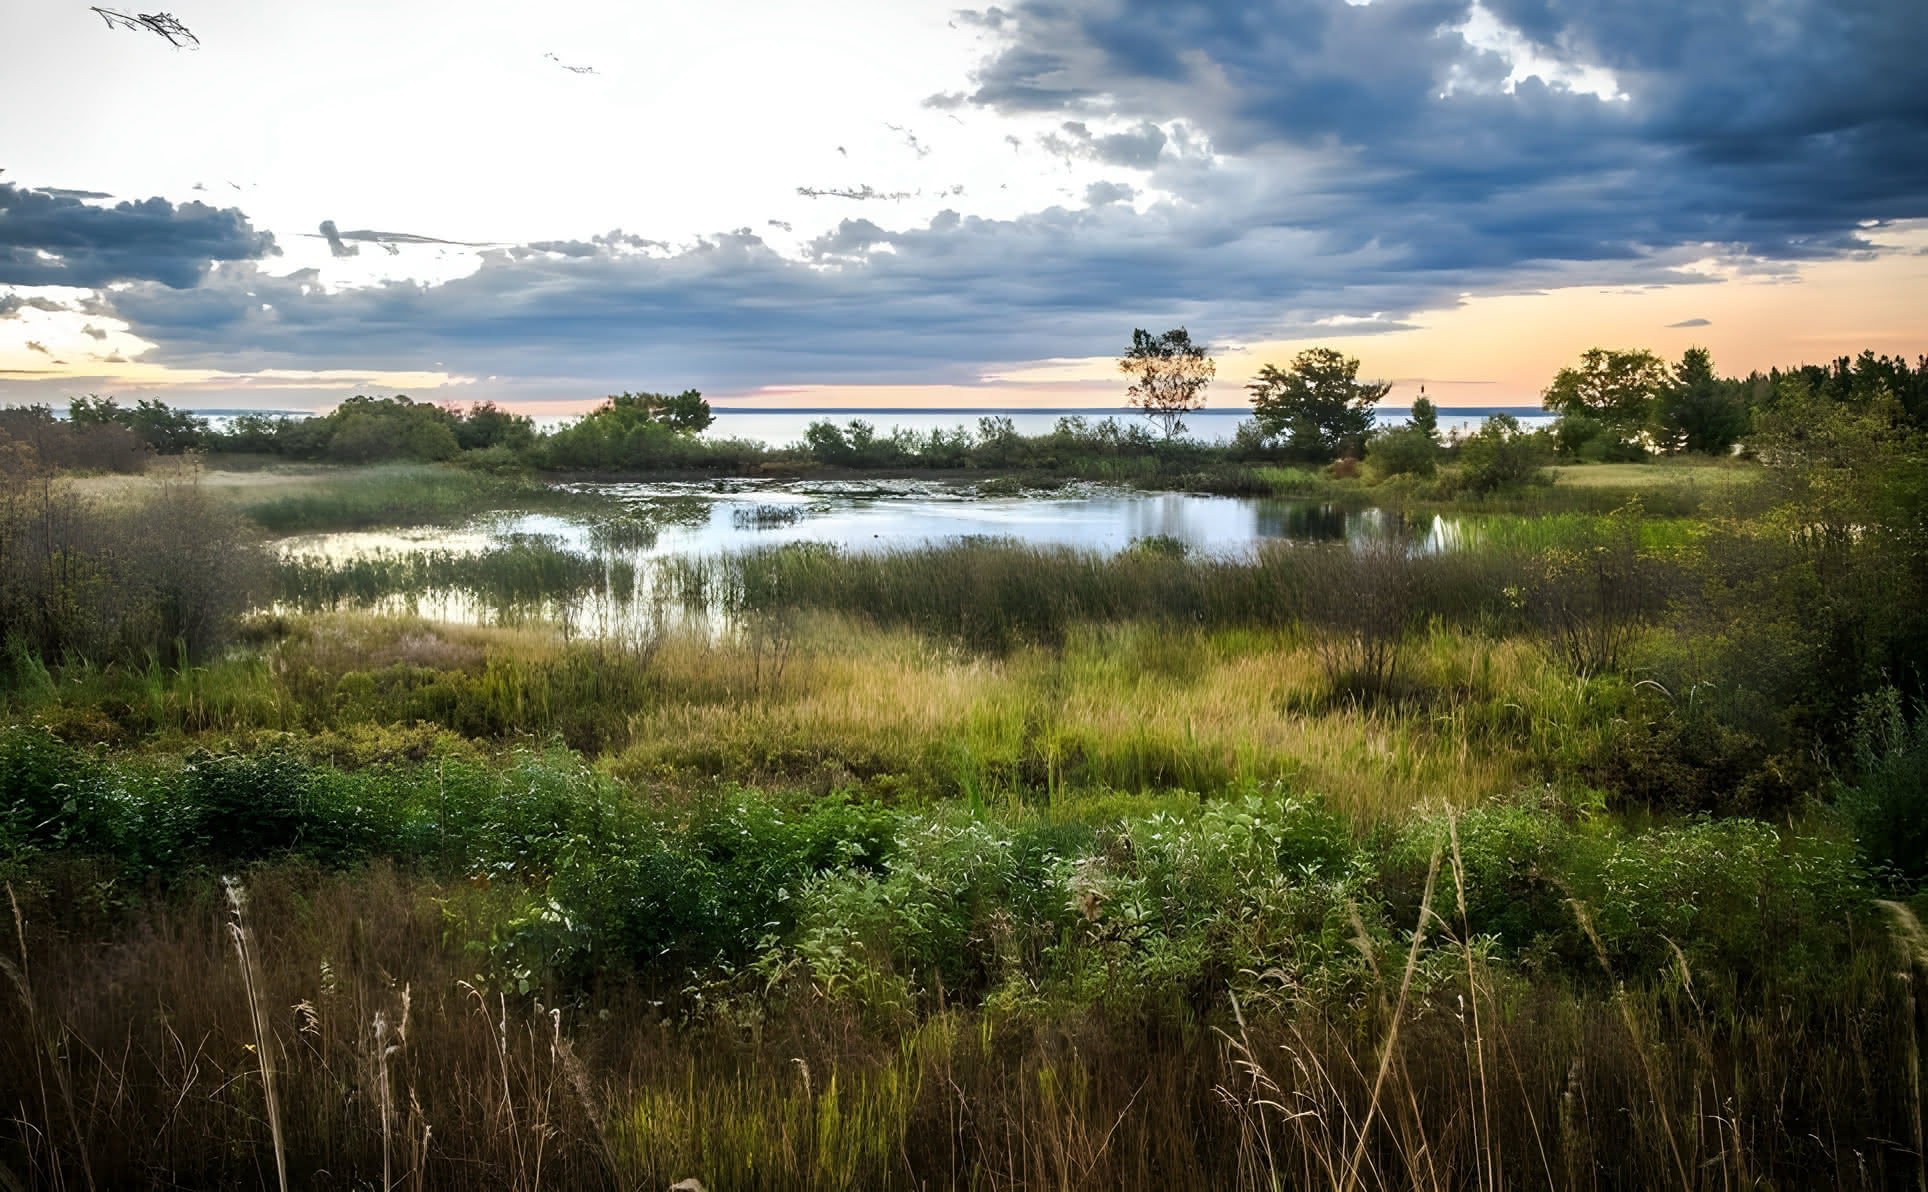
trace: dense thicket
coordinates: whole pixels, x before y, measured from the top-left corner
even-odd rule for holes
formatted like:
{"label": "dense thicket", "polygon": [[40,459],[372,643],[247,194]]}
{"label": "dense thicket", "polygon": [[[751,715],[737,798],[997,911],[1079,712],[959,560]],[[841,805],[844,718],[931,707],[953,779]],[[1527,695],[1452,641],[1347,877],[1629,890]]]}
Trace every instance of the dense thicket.
{"label": "dense thicket", "polygon": [[266,567],[251,526],[192,484],[165,484],[137,503],[107,505],[84,501],[54,482],[51,469],[26,445],[16,443],[0,468],[0,645],[11,659],[23,656],[54,662],[83,658],[103,663],[162,657],[172,663],[201,659],[225,641],[234,619],[260,596]]}

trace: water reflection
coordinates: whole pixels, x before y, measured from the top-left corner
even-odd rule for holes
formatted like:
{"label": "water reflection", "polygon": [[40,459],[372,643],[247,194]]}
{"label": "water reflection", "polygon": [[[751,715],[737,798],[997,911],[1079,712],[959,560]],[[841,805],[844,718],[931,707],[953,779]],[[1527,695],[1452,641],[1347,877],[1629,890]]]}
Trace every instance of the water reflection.
{"label": "water reflection", "polygon": [[525,536],[542,536],[581,554],[609,552],[655,557],[712,555],[742,549],[808,541],[861,551],[913,548],[969,537],[1004,538],[1035,546],[1066,546],[1111,554],[1144,537],[1167,537],[1182,542],[1194,553],[1245,556],[1266,541],[1333,541],[1419,530],[1423,538],[1431,527],[1410,527],[1382,510],[1345,508],[1331,503],[1131,491],[1086,484],[1016,495],[982,495],[976,487],[917,480],[841,482],[764,482],[735,480],[709,483],[577,485],[574,491],[593,492],[618,513],[591,518],[544,513],[494,515],[459,527],[305,535],[282,541],[286,553],[345,561],[381,551],[424,550],[476,553]]}
{"label": "water reflection", "polygon": [[573,489],[595,495],[594,514],[510,513],[478,518],[463,526],[296,536],[283,540],[282,607],[373,607],[471,623],[543,621],[598,635],[619,631],[639,618],[664,616],[663,568],[753,549],[808,543],[851,552],[904,550],[980,537],[1113,554],[1144,538],[1176,541],[1196,556],[1250,557],[1266,543],[1404,540],[1419,552],[1449,550],[1465,544],[1463,519],[1355,508],[1324,502],[1139,492],[1091,485],[1016,494],[923,480],[810,482],[727,481],[703,483],[577,485]]}

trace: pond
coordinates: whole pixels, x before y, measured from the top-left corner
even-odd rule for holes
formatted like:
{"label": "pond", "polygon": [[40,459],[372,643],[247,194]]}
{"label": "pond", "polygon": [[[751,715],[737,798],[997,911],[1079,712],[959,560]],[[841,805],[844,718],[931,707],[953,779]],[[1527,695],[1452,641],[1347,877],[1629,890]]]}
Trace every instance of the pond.
{"label": "pond", "polygon": [[498,511],[460,525],[303,535],[281,539],[278,606],[286,610],[359,607],[472,623],[554,622],[590,634],[622,633],[664,616],[666,602],[685,600],[673,619],[720,622],[719,609],[687,607],[687,565],[765,548],[813,543],[849,552],[901,551],[979,538],[1112,554],[1149,539],[1181,543],[1192,556],[1252,557],[1265,543],[1367,541],[1401,533],[1420,551],[1450,549],[1464,534],[1460,520],[1302,501],[1145,492],[1087,484],[1012,493],[985,486],[914,480],[843,482],[733,480],[698,483],[629,483],[568,486],[582,500],[581,513]]}
{"label": "pond", "polygon": [[1400,530],[1412,535],[1423,550],[1450,546],[1458,534],[1458,519],[1400,515],[1310,501],[1144,492],[1090,484],[1004,494],[978,486],[915,480],[839,482],[731,480],[699,483],[572,484],[568,490],[592,499],[596,512],[571,515],[502,512],[480,516],[463,525],[302,535],[280,540],[283,552],[341,562],[382,552],[433,550],[469,555],[535,536],[582,555],[619,554],[634,557],[697,557],[804,541],[859,551],[908,549],[974,537],[1003,538],[1035,546],[1064,546],[1110,554],[1144,538],[1173,538],[1195,553],[1245,556],[1265,542],[1377,538]]}

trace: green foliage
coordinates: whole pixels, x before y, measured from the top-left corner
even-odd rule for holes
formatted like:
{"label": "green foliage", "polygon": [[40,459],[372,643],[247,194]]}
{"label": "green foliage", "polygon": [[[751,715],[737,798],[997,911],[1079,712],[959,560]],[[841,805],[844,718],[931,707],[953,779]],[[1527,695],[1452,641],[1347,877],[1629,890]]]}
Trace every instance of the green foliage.
{"label": "green foliage", "polygon": [[465,452],[497,449],[513,452],[524,451],[533,444],[535,437],[534,424],[531,418],[503,410],[490,400],[473,405],[453,426],[458,445]]}
{"label": "green foliage", "polygon": [[609,396],[599,408],[541,440],[536,454],[542,463],[550,468],[625,471],[655,468],[699,468],[730,465],[743,455],[760,456],[761,448],[743,444],[711,444],[696,437],[714,419],[708,404],[696,390],[676,394],[626,393]]}
{"label": "green foliage", "polygon": [[1410,412],[1410,424],[1436,443],[1439,437],[1437,406],[1425,395],[1423,385],[1420,393],[1413,401]]}
{"label": "green foliage", "polygon": [[385,398],[358,396],[347,399],[321,421],[329,428],[325,454],[331,459],[357,464],[398,459],[433,461],[449,459],[460,450],[448,412],[427,403],[416,403],[405,397]]}
{"label": "green foliage", "polygon": [[543,539],[512,541],[479,553],[421,551],[402,553],[377,552],[337,564],[305,556],[284,556],[274,564],[275,595],[284,605],[309,611],[374,606],[399,595],[412,604],[434,594],[473,600],[498,621],[518,612],[533,614],[565,608],[587,596],[609,592],[619,603],[627,604],[635,589],[633,567],[627,560],[607,561],[560,548]]}
{"label": "green foliage", "polygon": [[1562,459],[1594,463],[1617,463],[1644,462],[1649,453],[1639,441],[1616,431],[1605,419],[1585,410],[1571,410],[1561,413],[1548,431],[1554,450]]}
{"label": "green foliage", "polygon": [[157,399],[140,399],[133,408],[121,407],[113,397],[88,396],[69,399],[69,422],[76,427],[105,426],[114,425],[124,427],[161,454],[178,454],[202,446],[208,433],[208,423],[186,411],[173,409]]}
{"label": "green foliage", "polygon": [[1865,886],[1850,843],[1816,835],[1791,835],[1765,822],[1737,819],[1695,821],[1613,841],[1595,872],[1582,875],[1579,890],[1592,886],[1593,923],[1617,973],[1658,973],[1670,968],[1672,945],[1681,948],[1704,989],[1717,982],[1760,985],[1771,979],[1818,980],[1841,947],[1852,915],[1866,905]]}
{"label": "green foliage", "polygon": [[1509,415],[1499,414],[1488,417],[1476,432],[1461,441],[1458,447],[1458,486],[1466,491],[1482,495],[1513,490],[1535,482],[1540,477],[1543,460],[1536,438],[1524,431],[1516,419]]}
{"label": "green foliage", "polygon": [[1544,408],[1559,414],[1585,414],[1599,420],[1616,438],[1629,439],[1649,424],[1656,396],[1670,381],[1664,362],[1646,350],[1614,350],[1595,347],[1583,352],[1580,365],[1562,368],[1542,395]]}
{"label": "green foliage", "polygon": [[528,417],[509,413],[491,402],[476,403],[467,410],[415,401],[405,396],[383,397],[355,395],[326,414],[310,417],[256,413],[235,416],[221,433],[203,432],[199,443],[216,452],[268,454],[303,460],[323,459],[349,463],[375,463],[391,461],[431,462],[452,459],[462,452],[498,449],[514,453],[526,452],[535,441],[534,424]]}
{"label": "green foliage", "polygon": [[1430,478],[1436,471],[1440,449],[1435,437],[1416,423],[1410,425],[1388,428],[1375,433],[1366,440],[1366,463],[1377,476],[1411,475]]}
{"label": "green foliage", "polygon": [[1344,456],[1359,458],[1372,425],[1374,406],[1390,389],[1389,383],[1367,383],[1356,380],[1360,362],[1333,349],[1320,347],[1302,350],[1285,371],[1268,363],[1246,387],[1251,394],[1258,427],[1269,437],[1283,437],[1291,457],[1320,463]]}
{"label": "green foliage", "polygon": [[1710,353],[1704,348],[1690,348],[1672,369],[1669,378],[1656,392],[1651,431],[1655,443],[1664,451],[1724,455],[1748,433],[1751,421],[1741,381],[1720,379],[1714,374]]}
{"label": "green foliage", "polygon": [[897,455],[896,444],[888,438],[878,439],[873,423],[853,418],[843,428],[827,420],[812,421],[806,429],[804,442],[812,458],[823,464],[846,467],[883,466],[894,461]]}
{"label": "green foliage", "polygon": [[1644,510],[1636,500],[1606,519],[1588,523],[1582,533],[1541,551],[1531,565],[1531,579],[1521,598],[1528,616],[1545,635],[1551,651],[1581,675],[1615,669],[1621,664],[1640,626],[1660,615],[1669,598],[1669,569],[1656,554],[1642,548]]}
{"label": "green foliage", "polygon": [[1203,345],[1194,344],[1185,328],[1176,328],[1156,336],[1142,329],[1134,329],[1132,347],[1119,359],[1119,371],[1133,378],[1127,390],[1129,404],[1142,409],[1150,419],[1160,424],[1168,440],[1183,429],[1183,414],[1203,406],[1205,389],[1215,374],[1216,364]]}
{"label": "green foliage", "polygon": [[246,517],[277,535],[391,525],[428,525],[453,523],[490,510],[545,507],[567,501],[565,496],[543,484],[514,474],[493,474],[449,467],[391,465],[354,474],[353,482],[275,497],[245,506]]}
{"label": "green foliage", "polygon": [[1904,889],[1918,889],[1928,882],[1928,706],[1917,702],[1911,724],[1899,691],[1890,685],[1863,697],[1852,735],[1852,783],[1837,783],[1836,805],[1855,830],[1864,857],[1876,871]]}
{"label": "green foliage", "polygon": [[1762,404],[1773,406],[1784,382],[1795,382],[1829,402],[1852,407],[1863,407],[1884,397],[1898,403],[1902,414],[1916,429],[1928,429],[1928,356],[1918,357],[1912,367],[1904,356],[1887,357],[1866,349],[1855,357],[1842,356],[1827,365],[1803,365],[1788,370],[1774,369],[1764,377],[1750,378]]}

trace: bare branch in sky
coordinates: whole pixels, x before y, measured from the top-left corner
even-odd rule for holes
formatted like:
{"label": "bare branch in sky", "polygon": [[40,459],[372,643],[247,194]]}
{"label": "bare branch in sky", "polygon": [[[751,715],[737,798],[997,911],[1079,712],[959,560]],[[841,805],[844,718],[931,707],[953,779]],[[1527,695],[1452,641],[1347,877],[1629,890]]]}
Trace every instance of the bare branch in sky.
{"label": "bare branch in sky", "polygon": [[554,52],[546,52],[543,57],[554,62],[563,69],[578,75],[587,75],[599,73],[595,67],[587,65],[573,65],[563,62]]}
{"label": "bare branch in sky", "polygon": [[179,20],[169,13],[129,14],[117,10],[94,6],[90,10],[100,15],[109,27],[149,31],[161,37],[177,48],[198,48],[201,42]]}
{"label": "bare branch in sky", "polygon": [[494,247],[493,243],[456,241],[406,232],[393,232],[364,229],[341,231],[333,220],[323,220],[316,233],[303,233],[305,237],[326,239],[332,254],[336,258],[358,256],[358,242],[378,245],[391,255],[400,255],[399,245],[420,245],[477,248]]}
{"label": "bare branch in sky", "polygon": [[920,160],[930,153],[930,148],[922,144],[914,132],[905,127],[885,121],[885,127],[899,134],[903,138],[904,142]]}
{"label": "bare branch in sky", "polygon": [[857,200],[877,200],[900,201],[914,197],[910,192],[903,191],[891,192],[880,192],[867,183],[855,188],[818,188],[799,186],[796,192],[803,197],[816,198],[830,197]]}

